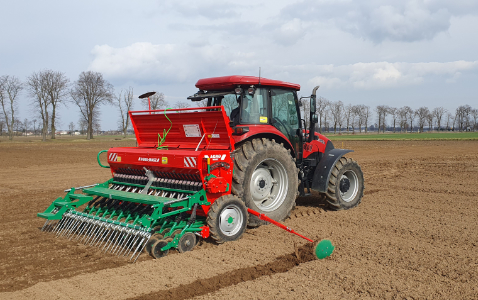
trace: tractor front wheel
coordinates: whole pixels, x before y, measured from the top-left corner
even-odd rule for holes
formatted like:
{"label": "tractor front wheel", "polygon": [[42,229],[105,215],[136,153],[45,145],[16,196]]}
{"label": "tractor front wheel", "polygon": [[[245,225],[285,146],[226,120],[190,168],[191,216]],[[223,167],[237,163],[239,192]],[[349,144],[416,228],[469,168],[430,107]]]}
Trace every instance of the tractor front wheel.
{"label": "tractor front wheel", "polygon": [[[236,148],[235,154],[232,192],[243,200],[247,207],[264,214],[277,221],[283,221],[289,216],[293,208],[298,191],[298,173],[297,168],[289,150],[282,145],[277,143],[273,140],[263,138],[245,142]],[[266,223],[255,216],[249,215],[249,227],[256,227]]]}
{"label": "tractor front wheel", "polygon": [[329,205],[332,210],[344,210],[352,208],[356,206],[360,203],[363,196],[364,186],[364,180],[362,171],[358,163],[350,158],[341,157],[336,163],[331,173],[326,194],[326,199]]}
{"label": "tractor front wheel", "polygon": [[217,198],[214,203],[210,207],[207,219],[207,223],[210,229],[211,237],[219,244],[229,241],[233,241],[237,240],[242,236],[246,229],[248,216],[247,209],[244,203],[240,199],[233,195],[227,195]]}

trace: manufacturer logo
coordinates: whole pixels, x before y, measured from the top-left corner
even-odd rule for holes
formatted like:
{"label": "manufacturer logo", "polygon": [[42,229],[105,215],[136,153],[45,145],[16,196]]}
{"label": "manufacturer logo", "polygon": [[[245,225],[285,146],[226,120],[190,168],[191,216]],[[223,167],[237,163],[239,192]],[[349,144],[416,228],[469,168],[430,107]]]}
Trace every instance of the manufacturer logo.
{"label": "manufacturer logo", "polygon": [[159,158],[152,158],[140,157],[139,156],[138,161],[149,162],[159,162]]}
{"label": "manufacturer logo", "polygon": [[192,167],[190,168],[195,167],[197,166],[196,157],[184,157],[184,167],[189,167],[187,168]]}
{"label": "manufacturer logo", "polygon": [[216,154],[212,155],[205,155],[204,158],[209,158],[214,161],[219,160],[223,161],[225,159],[226,155],[226,154]]}

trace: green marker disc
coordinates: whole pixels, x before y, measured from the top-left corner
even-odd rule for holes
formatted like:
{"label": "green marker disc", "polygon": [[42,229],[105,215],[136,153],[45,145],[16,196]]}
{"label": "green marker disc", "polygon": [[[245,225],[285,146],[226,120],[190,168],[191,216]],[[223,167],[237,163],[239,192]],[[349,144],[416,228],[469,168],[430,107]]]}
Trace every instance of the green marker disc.
{"label": "green marker disc", "polygon": [[322,259],[327,257],[331,255],[335,247],[332,244],[330,240],[321,240],[317,245],[315,249],[315,253],[318,259]]}

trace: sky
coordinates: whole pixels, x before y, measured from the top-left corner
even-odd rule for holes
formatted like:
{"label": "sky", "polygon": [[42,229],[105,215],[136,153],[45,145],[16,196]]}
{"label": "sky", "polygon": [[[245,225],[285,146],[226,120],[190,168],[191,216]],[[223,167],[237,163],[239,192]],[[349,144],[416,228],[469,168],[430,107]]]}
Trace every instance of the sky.
{"label": "sky", "polygon": [[[258,75],[260,67],[262,77],[301,84],[301,96],[308,96],[315,85],[320,85],[318,96],[352,105],[364,104],[373,108],[378,105],[401,107],[407,105],[415,109],[425,105],[431,108],[442,106],[451,111],[466,103],[478,109],[478,0],[422,0],[410,1],[368,0],[354,1],[346,0],[328,1],[324,0],[224,1],[213,0],[191,1],[178,0],[148,1],[54,1],[0,0],[2,9],[0,13],[0,75],[12,75],[24,80],[34,72],[46,69],[64,72],[73,83],[81,72],[90,70],[102,73],[107,81],[114,85],[116,93],[131,86],[136,96],[152,90],[163,92],[170,106],[196,92],[195,83],[201,78],[231,75]],[[101,109],[102,130],[116,129],[120,114],[114,107],[105,105]],[[67,129],[70,122],[79,121],[79,109],[70,103],[60,108],[60,128]],[[20,95],[20,119],[36,117],[26,93]],[[139,98],[133,109],[142,109]]]}

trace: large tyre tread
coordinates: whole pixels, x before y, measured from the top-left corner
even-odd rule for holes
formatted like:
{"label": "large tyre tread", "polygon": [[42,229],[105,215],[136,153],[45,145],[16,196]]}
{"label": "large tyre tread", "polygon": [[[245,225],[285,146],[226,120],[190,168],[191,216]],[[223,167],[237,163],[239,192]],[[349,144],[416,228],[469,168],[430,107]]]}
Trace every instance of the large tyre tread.
{"label": "large tyre tread", "polygon": [[[326,200],[330,210],[344,210],[352,208],[357,206],[361,201],[363,197],[364,184],[363,181],[363,174],[360,167],[356,161],[350,158],[341,157],[336,163],[331,173],[328,184],[326,195]],[[351,165],[359,171],[358,179],[361,185],[358,191],[358,201],[354,202],[352,206],[348,206],[341,204],[337,197],[336,193],[338,181],[338,176],[342,168],[346,167]]]}
{"label": "large tyre tread", "polygon": [[[244,193],[244,185],[249,184],[245,182],[245,178],[248,168],[255,168],[251,164],[255,157],[261,153],[268,152],[280,153],[281,156],[290,158],[290,160],[293,165],[293,174],[288,174],[288,176],[294,177],[293,182],[295,182],[295,186],[289,186],[289,189],[292,189],[296,191],[294,194],[296,198],[298,194],[298,170],[295,165],[295,161],[290,154],[290,149],[286,149],[283,145],[276,143],[274,139],[270,140],[265,138],[255,139],[251,141],[247,141],[236,147],[235,153],[233,178],[231,192],[235,195],[240,198],[247,204]],[[251,227],[257,227],[268,223],[250,214],[248,225]],[[295,204],[295,198],[290,204],[285,215],[276,221],[282,221],[289,217],[292,210]]]}

